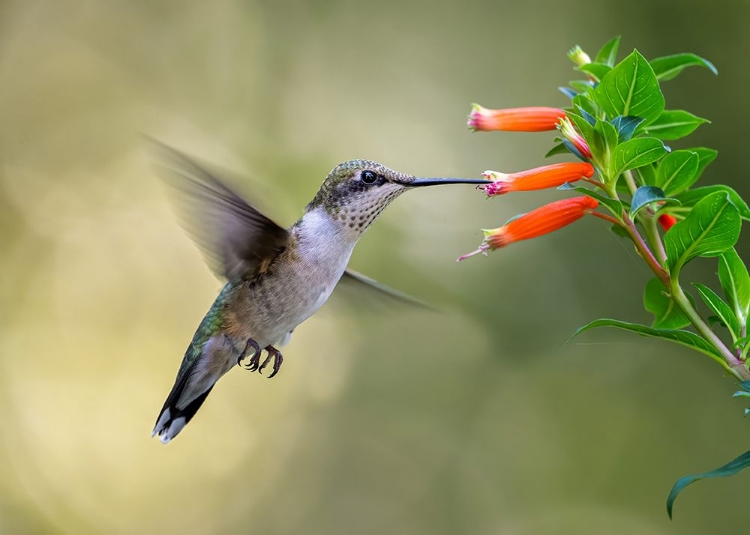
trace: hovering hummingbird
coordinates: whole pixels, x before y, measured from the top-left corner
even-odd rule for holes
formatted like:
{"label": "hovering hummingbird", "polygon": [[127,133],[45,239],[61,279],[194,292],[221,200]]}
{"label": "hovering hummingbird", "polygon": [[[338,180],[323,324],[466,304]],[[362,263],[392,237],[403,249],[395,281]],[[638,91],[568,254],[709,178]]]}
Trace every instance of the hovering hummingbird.
{"label": "hovering hummingbird", "polygon": [[[179,191],[189,213],[185,224],[213,271],[227,282],[201,323],[185,353],[174,384],[157,419],[152,435],[168,444],[193,417],[220,378],[237,364],[261,373],[273,360],[271,378],[278,373],[284,358],[276,346],[286,343],[297,326],[315,313],[327,300],[337,285],[346,284],[384,292],[398,299],[407,297],[347,268],[354,247],[363,234],[395,198],[413,188],[444,184],[486,184],[483,179],[419,178],[398,172],[369,160],[351,160],[334,167],[299,220],[288,229],[282,228],[258,211],[215,176],[185,154],[160,144],[170,162],[170,183]],[[261,364],[262,349],[268,354]]]}

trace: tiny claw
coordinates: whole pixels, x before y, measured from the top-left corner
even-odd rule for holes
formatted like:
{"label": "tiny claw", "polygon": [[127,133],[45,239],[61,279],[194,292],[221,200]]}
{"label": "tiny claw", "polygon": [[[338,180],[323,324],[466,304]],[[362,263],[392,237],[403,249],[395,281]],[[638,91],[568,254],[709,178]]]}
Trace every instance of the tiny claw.
{"label": "tiny claw", "polygon": [[259,372],[263,370],[272,358],[274,359],[273,369],[272,373],[268,377],[269,379],[272,378],[279,372],[283,359],[282,353],[272,346],[269,345],[265,348],[268,353],[268,355],[261,366]]}
{"label": "tiny claw", "polygon": [[[249,371],[255,371],[258,367],[259,360],[261,352],[260,348],[256,341],[252,339],[248,339],[245,347],[237,361],[238,365],[244,368]],[[242,362],[245,358],[249,352],[251,348],[254,350],[254,354],[249,360],[247,364],[243,365]]]}

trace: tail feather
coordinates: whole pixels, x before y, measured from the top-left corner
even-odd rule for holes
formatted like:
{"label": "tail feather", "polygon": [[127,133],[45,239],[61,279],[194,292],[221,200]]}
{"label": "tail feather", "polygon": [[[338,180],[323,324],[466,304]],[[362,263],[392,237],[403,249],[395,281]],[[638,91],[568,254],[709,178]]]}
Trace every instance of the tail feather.
{"label": "tail feather", "polygon": [[213,388],[213,385],[189,403],[184,408],[178,408],[177,403],[181,396],[186,385],[189,374],[186,374],[174,387],[167,399],[160,413],[151,436],[158,436],[162,443],[166,444],[172,440],[193,417],[205,400]]}

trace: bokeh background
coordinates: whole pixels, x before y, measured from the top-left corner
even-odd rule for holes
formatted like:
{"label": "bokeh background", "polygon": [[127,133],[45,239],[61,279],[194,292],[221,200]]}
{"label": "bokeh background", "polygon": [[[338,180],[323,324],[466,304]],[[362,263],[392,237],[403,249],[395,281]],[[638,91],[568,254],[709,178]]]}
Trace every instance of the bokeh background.
{"label": "bokeh background", "polygon": [[[361,242],[352,259],[354,268],[439,306],[442,314],[332,304],[294,333],[282,373],[272,381],[238,370],[227,375],[183,434],[166,448],[149,436],[191,334],[221,287],[175,222],[142,135],[150,135],[231,171],[236,188],[251,193],[277,222],[291,224],[334,164],[352,158],[371,158],[403,171],[426,176],[474,176],[488,168],[513,171],[539,165],[553,134],[470,134],[464,124],[470,101],[494,107],[567,104],[556,89],[572,77],[566,50],[577,42],[592,54],[613,35],[623,34],[621,56],[636,46],[648,57],[691,50],[715,61],[721,76],[697,68],[666,84],[667,104],[712,119],[681,146],[706,145],[721,151],[704,181],[728,183],[750,198],[747,174],[748,1],[495,1],[65,2],[4,0],[0,10],[0,533],[534,534],[737,533],[746,527],[749,474],[690,487],[677,503],[674,523],[666,517],[663,500],[677,476],[716,467],[749,448],[750,435],[731,381],[708,359],[684,349],[607,330],[565,343],[575,328],[599,316],[649,322],[641,307],[641,289],[650,274],[600,220],[587,219],[557,234],[456,265],[455,258],[480,243],[480,230],[560,196],[557,191],[486,200],[470,187],[413,192],[397,201]],[[709,281],[715,261],[691,265],[690,275]],[[748,255],[748,238],[738,248]]]}

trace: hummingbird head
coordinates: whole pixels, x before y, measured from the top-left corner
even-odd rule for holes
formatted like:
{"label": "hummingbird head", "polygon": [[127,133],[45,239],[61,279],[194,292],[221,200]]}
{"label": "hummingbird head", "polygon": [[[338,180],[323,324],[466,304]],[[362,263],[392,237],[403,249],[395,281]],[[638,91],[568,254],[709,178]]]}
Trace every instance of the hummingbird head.
{"label": "hummingbird head", "polygon": [[330,216],[360,234],[366,230],[380,215],[385,208],[398,196],[410,189],[433,185],[462,183],[475,184],[486,184],[488,180],[480,179],[429,178],[420,178],[395,171],[381,164],[366,160],[351,160],[340,164],[332,170],[307,208],[307,212],[320,208],[324,209]]}

